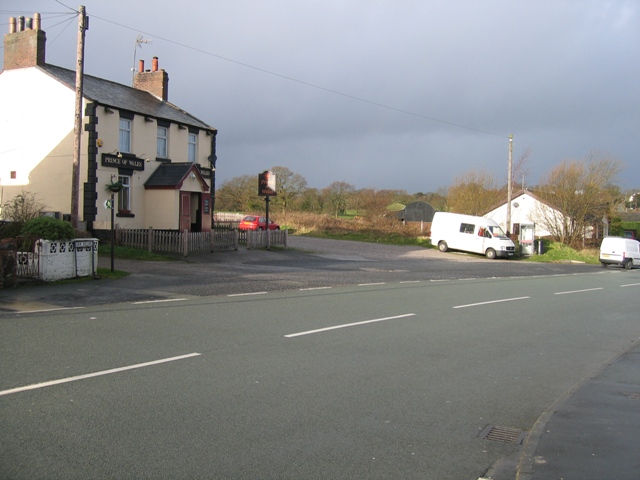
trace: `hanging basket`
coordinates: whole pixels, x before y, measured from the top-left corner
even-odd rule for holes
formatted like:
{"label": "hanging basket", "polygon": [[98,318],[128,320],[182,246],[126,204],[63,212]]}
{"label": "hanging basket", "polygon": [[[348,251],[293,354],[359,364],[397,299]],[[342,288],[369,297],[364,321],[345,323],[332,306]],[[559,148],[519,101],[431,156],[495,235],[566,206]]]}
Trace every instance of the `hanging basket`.
{"label": "hanging basket", "polygon": [[107,184],[106,186],[108,190],[115,193],[119,192],[123,189],[123,185],[122,182],[113,182],[115,183]]}

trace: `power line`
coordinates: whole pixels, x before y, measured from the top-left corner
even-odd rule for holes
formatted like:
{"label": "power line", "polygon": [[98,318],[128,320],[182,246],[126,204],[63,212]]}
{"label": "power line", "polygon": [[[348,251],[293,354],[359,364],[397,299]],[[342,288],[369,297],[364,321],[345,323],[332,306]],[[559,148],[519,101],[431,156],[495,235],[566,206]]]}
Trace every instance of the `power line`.
{"label": "power line", "polygon": [[503,138],[507,138],[508,136],[440,119],[366,99],[298,79],[269,70],[242,62],[207,51],[190,45],[175,41],[150,32],[141,31],[120,23],[94,15],[91,16],[94,18],[130,30],[145,34],[157,39],[212,57],[279,78],[333,94],[368,104],[405,114],[455,127]]}

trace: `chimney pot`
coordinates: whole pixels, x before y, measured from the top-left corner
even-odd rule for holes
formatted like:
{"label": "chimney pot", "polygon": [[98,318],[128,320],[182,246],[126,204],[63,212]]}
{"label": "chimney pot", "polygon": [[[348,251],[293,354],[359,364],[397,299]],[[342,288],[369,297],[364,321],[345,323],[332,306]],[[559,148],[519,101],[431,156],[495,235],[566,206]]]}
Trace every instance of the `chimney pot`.
{"label": "chimney pot", "polygon": [[139,72],[144,72],[144,60],[139,60]]}
{"label": "chimney pot", "polygon": [[16,33],[17,23],[17,21],[15,17],[10,17],[9,22],[9,33],[11,34]]}
{"label": "chimney pot", "polygon": [[157,70],[158,72],[158,57],[156,56],[157,57],[153,57],[152,62],[152,71],[156,72]]}
{"label": "chimney pot", "polygon": [[18,31],[20,32],[24,31],[25,23],[25,18],[24,16],[20,16],[18,19]]}
{"label": "chimney pot", "polygon": [[32,24],[33,26],[33,22],[31,17],[27,17],[25,23],[25,30],[31,30],[33,29]]}
{"label": "chimney pot", "polygon": [[39,13],[35,13],[33,18],[34,22],[33,27],[34,30],[41,30],[41,16]]}

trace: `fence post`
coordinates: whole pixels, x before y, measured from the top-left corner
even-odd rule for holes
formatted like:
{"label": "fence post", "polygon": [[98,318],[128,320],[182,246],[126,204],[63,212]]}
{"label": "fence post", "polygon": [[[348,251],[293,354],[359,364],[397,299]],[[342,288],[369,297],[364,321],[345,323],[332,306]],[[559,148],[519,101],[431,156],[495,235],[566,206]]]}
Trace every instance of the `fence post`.
{"label": "fence post", "polygon": [[154,242],[153,241],[153,227],[150,226],[148,230],[148,251],[151,252],[153,251]]}
{"label": "fence post", "polygon": [[239,233],[237,229],[235,229],[233,230],[234,244],[234,250],[237,251],[238,251],[239,247]]}
{"label": "fence post", "polygon": [[185,229],[182,233],[183,249],[183,256],[186,257],[188,256],[188,230]]}

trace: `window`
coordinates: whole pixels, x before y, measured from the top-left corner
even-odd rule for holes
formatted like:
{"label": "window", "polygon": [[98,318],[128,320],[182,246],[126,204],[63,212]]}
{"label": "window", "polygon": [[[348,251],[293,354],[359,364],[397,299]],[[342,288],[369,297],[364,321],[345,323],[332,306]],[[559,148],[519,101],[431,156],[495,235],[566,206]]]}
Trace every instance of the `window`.
{"label": "window", "polygon": [[188,161],[191,162],[196,162],[197,146],[197,135],[194,133],[189,133],[188,136]]}
{"label": "window", "polygon": [[157,156],[163,158],[168,158],[168,128],[163,126],[157,126]]}
{"label": "window", "polygon": [[129,153],[131,152],[131,120],[123,118],[120,118],[119,135],[119,151]]}
{"label": "window", "polygon": [[472,224],[462,223],[460,228],[460,232],[462,233],[473,234],[475,229],[475,225]]}
{"label": "window", "polygon": [[123,187],[118,193],[118,211],[131,211],[130,185],[130,176],[119,176],[118,180],[122,183]]}

